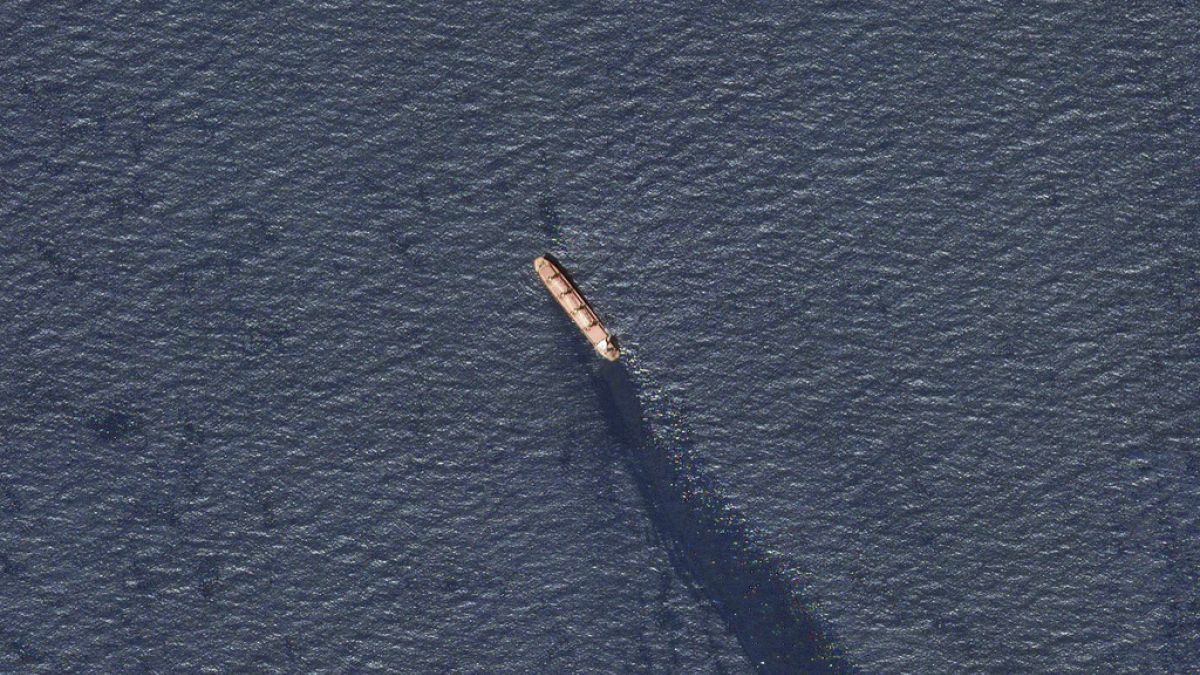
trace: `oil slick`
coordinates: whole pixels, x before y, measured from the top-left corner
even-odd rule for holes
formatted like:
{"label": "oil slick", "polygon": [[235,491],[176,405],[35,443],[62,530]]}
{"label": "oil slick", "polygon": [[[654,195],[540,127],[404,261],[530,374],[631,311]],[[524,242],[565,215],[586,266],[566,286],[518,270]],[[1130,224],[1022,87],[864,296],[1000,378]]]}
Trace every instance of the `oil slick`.
{"label": "oil slick", "polygon": [[711,601],[757,671],[765,673],[840,673],[853,671],[840,647],[803,602],[804,592],[796,580],[789,577],[779,560],[765,551],[753,540],[747,520],[722,499],[713,481],[688,447],[686,431],[663,408],[662,401],[650,400],[653,410],[649,416],[641,403],[646,397],[637,381],[644,378],[628,360],[619,363],[599,362],[589,358],[586,363],[607,425],[640,492],[652,522],[679,576],[699,595]]}
{"label": "oil slick", "polygon": [[620,350],[563,266],[548,254],[535,260],[534,266],[547,289],[605,360],[597,361],[575,340],[577,360],[587,371],[611,437],[640,494],[659,541],[663,543],[676,573],[697,597],[710,601],[757,671],[765,673],[835,673],[854,672],[843,651],[814,613],[804,605],[805,590],[786,572],[781,562],[756,544],[746,519],[723,500],[713,481],[689,447],[685,428],[671,416],[662,398],[647,395],[640,384],[649,378],[626,358],[618,361]]}

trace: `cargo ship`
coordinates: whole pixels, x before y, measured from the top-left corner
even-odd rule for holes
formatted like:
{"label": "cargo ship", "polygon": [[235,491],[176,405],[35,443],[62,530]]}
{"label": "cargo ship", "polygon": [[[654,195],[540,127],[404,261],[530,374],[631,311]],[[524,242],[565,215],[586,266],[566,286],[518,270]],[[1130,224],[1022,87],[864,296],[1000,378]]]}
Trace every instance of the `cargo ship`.
{"label": "cargo ship", "polygon": [[558,261],[548,254],[534,259],[534,268],[549,292],[578,327],[599,355],[610,361],[616,361],[621,354],[615,335],[609,332],[600,320],[598,315],[586,299],[578,287]]}

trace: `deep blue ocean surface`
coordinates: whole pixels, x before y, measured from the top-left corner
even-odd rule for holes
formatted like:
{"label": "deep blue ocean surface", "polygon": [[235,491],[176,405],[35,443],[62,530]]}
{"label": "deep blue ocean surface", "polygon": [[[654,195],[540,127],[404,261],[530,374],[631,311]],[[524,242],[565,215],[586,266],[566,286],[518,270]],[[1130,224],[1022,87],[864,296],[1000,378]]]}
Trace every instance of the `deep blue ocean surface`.
{"label": "deep blue ocean surface", "polygon": [[[886,672],[1185,672],[1200,668],[1200,13],[1197,3],[803,3],[175,2],[73,3],[12,1],[0,11],[0,665],[2,672]],[[547,250],[567,264],[628,351],[615,367],[598,361],[539,284],[530,262]]]}

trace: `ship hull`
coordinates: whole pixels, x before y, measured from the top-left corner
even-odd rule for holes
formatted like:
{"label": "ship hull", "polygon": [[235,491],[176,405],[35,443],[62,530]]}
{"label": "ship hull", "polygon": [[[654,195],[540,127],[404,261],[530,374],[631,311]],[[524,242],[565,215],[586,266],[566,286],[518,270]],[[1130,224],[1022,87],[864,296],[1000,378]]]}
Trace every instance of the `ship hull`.
{"label": "ship hull", "polygon": [[563,267],[552,256],[546,255],[535,259],[534,268],[550,294],[568,315],[600,356],[610,361],[616,361],[621,354],[614,335],[610,333],[600,320],[598,315]]}

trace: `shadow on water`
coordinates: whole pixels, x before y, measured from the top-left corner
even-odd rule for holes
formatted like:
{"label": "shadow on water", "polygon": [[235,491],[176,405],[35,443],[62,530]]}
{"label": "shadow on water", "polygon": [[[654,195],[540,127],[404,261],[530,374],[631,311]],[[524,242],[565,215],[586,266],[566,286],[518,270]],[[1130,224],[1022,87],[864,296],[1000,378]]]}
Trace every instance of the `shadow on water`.
{"label": "shadow on water", "polygon": [[751,661],[763,673],[851,672],[844,655],[801,602],[799,590],[787,577],[778,562],[752,542],[745,519],[721,500],[710,479],[692,456],[681,431],[666,420],[652,422],[644,412],[636,373],[631,373],[625,360],[609,364],[580,349],[580,360],[585,360],[605,418],[649,510],[652,521],[667,549],[674,566],[694,590],[711,600]]}

